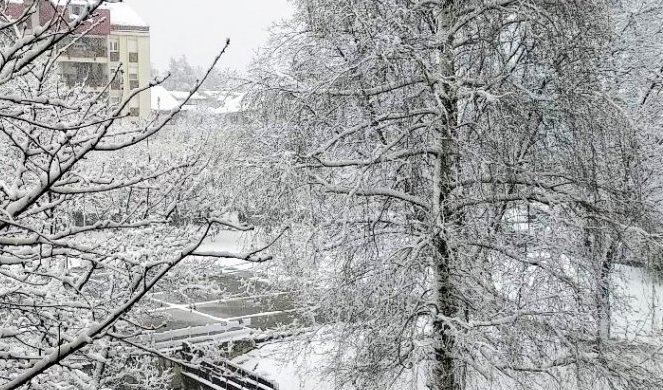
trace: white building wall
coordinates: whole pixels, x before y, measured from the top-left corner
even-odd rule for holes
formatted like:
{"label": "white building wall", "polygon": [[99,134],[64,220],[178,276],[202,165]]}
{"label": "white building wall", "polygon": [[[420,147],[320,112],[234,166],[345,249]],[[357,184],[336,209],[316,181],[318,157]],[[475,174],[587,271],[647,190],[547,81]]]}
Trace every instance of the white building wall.
{"label": "white building wall", "polygon": [[[120,31],[116,30],[111,33],[109,40],[110,42],[117,41],[119,46],[119,62],[110,62],[111,69],[121,66],[123,91],[112,91],[111,96],[111,100],[123,99],[128,97],[136,86],[142,88],[148,85],[152,78],[151,70],[150,51],[150,39],[149,32],[141,31]],[[150,89],[140,93],[138,97],[131,101],[129,108],[137,108],[141,118],[145,118],[149,116],[151,112],[151,102]],[[138,62],[130,62],[130,53],[138,53]]]}

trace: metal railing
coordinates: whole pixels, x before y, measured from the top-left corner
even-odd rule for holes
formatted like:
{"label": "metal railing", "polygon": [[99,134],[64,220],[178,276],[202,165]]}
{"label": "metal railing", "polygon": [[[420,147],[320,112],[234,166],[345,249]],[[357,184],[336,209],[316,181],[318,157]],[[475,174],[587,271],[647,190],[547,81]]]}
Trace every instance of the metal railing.
{"label": "metal railing", "polygon": [[197,365],[182,365],[182,375],[199,385],[212,389],[220,388],[226,390],[278,390],[278,384],[240,366],[228,360],[224,359],[218,363],[214,364],[204,361]]}
{"label": "metal railing", "polygon": [[179,348],[184,341],[194,344],[215,341],[229,341],[238,340],[247,337],[251,334],[250,330],[241,325],[239,321],[226,321],[202,326],[184,328],[141,336],[139,342],[143,344],[150,345],[159,350],[170,350],[174,348]]}

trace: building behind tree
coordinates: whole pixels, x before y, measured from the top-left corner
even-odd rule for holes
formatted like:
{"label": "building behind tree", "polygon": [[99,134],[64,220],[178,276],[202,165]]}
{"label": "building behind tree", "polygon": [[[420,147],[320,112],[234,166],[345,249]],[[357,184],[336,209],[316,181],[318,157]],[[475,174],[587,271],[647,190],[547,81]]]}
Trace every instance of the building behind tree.
{"label": "building behind tree", "polygon": [[[137,89],[147,86],[151,79],[150,40],[150,27],[127,3],[104,3],[94,12],[94,16],[73,34],[67,37],[57,46],[60,51],[56,61],[59,66],[60,81],[68,87],[83,87],[87,91],[104,93],[108,98],[110,104],[117,104]],[[27,11],[35,10],[28,26],[23,26],[27,32],[35,25],[45,26],[54,22],[59,29],[86,12],[87,7],[93,2],[89,0],[36,0],[10,0],[5,5],[9,15],[18,17]],[[151,92],[148,88],[130,101],[126,113],[131,116],[145,118],[151,114]],[[110,88],[106,88],[110,81]]]}

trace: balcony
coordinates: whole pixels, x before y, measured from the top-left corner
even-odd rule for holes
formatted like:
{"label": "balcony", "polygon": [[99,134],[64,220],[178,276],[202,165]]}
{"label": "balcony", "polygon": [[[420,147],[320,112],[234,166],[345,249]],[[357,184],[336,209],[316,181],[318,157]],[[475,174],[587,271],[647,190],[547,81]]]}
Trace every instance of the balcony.
{"label": "balcony", "polygon": [[82,86],[92,88],[101,88],[106,86],[109,81],[109,77],[107,65],[104,64],[79,62],[74,62],[70,63],[60,63],[60,72],[61,80],[66,86],[71,87]]}
{"label": "balcony", "polygon": [[120,53],[116,51],[111,51],[110,54],[110,61],[113,62],[119,62],[120,60]]}
{"label": "balcony", "polygon": [[81,37],[76,40],[70,39],[60,44],[60,47],[65,49],[61,58],[67,60],[86,59],[96,61],[100,60],[104,62],[108,60],[107,40],[105,38],[89,37]]}

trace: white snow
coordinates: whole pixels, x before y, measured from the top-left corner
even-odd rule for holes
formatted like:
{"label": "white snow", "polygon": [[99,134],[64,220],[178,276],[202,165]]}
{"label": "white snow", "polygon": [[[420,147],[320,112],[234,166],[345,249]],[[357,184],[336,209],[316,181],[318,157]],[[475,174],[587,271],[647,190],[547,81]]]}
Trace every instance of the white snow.
{"label": "white snow", "polygon": [[92,0],[51,0],[51,3],[55,6],[78,5],[83,5],[90,4],[94,1]]}
{"label": "white snow", "polygon": [[[194,93],[189,100],[187,109],[196,109],[200,107],[203,109],[209,108],[210,111],[215,114],[225,114],[241,112],[243,108],[243,101],[245,94],[229,91],[218,91],[207,90]],[[182,102],[188,97],[189,93],[188,91],[169,91],[170,93],[177,101]]]}
{"label": "white snow", "polygon": [[625,266],[616,267],[617,275],[622,276],[617,278],[615,287],[618,294],[623,294],[627,296],[624,307],[617,307],[613,317],[613,327],[615,332],[627,338],[646,335],[658,335],[663,329],[663,286],[660,281],[654,280],[644,269]]}
{"label": "white snow", "polygon": [[161,111],[169,111],[175,109],[179,104],[177,100],[171,95],[171,93],[162,86],[159,85],[152,88],[151,91],[151,106],[152,110]]}
{"label": "white snow", "polygon": [[334,390],[334,383],[323,376],[320,367],[327,363],[331,353],[328,345],[321,343],[306,349],[305,353],[296,353],[295,348],[299,348],[292,342],[281,342],[266,345],[261,348],[235,359],[241,366],[277,383],[281,389],[298,390]]}
{"label": "white snow", "polygon": [[[334,390],[334,378],[322,375],[321,367],[330,364],[333,354],[333,343],[316,337],[307,348],[303,348],[301,342],[296,340],[283,341],[265,345],[261,348],[234,359],[244,367],[277,382],[282,389],[303,390]],[[615,333],[630,337],[647,334],[658,334],[663,327],[663,284],[652,280],[642,269],[625,266],[616,266],[617,289],[629,297],[623,312],[615,314],[613,318]],[[393,388],[421,390],[425,388],[422,372],[418,378],[407,374],[404,382]],[[501,386],[491,388],[505,389],[509,387]]]}
{"label": "white snow", "polygon": [[111,14],[111,24],[114,25],[124,26],[143,27],[150,27],[128,4],[124,3],[105,3],[102,7],[110,10]]}
{"label": "white snow", "polygon": [[[303,343],[299,340],[290,340],[270,343],[237,358],[233,361],[243,367],[277,383],[280,389],[297,390],[335,390],[339,384],[334,377],[323,372],[323,368],[329,366],[335,354],[335,344],[320,334],[308,343]],[[427,388],[425,384],[425,374],[420,371],[418,375],[408,369],[404,376],[390,387],[393,389],[423,390]],[[353,390],[356,388],[346,383],[343,389]]]}
{"label": "white snow", "polygon": [[[183,101],[189,96],[190,92],[188,91],[170,91],[170,94],[176,99],[180,101]],[[201,94],[200,92],[195,92],[188,101],[197,101],[195,100],[202,101],[207,100],[207,97]]]}
{"label": "white snow", "polygon": [[212,110],[217,114],[224,114],[241,112],[243,107],[242,103],[244,96],[243,94],[229,94],[223,97],[219,97],[218,99],[221,104],[218,108]]}
{"label": "white snow", "polygon": [[[128,4],[121,2],[112,3],[106,2],[99,8],[109,9],[111,13],[111,24],[113,25],[139,27],[150,27]],[[57,7],[63,7],[69,5],[85,5],[93,3],[95,0],[50,0],[53,5]],[[25,0],[14,0],[11,2],[22,3]]]}
{"label": "white snow", "polygon": [[[237,253],[243,252],[250,248],[251,244],[255,237],[252,231],[248,232],[232,231],[222,230],[213,237],[204,241],[198,250],[201,251],[225,251]],[[235,269],[249,269],[255,266],[255,264],[239,259],[228,258],[224,259],[215,259],[215,265],[223,267],[231,267]]]}

